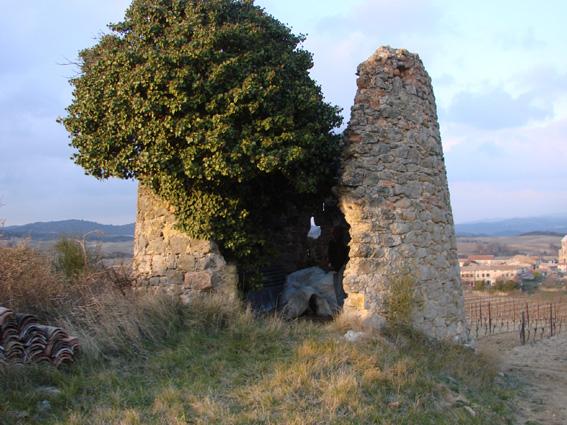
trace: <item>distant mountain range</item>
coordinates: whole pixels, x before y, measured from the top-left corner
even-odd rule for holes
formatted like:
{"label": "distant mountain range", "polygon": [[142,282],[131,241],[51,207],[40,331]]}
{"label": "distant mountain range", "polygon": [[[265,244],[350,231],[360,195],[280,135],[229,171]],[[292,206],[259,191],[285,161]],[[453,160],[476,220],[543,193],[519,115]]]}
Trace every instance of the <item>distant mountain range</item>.
{"label": "distant mountain range", "polygon": [[456,224],[456,231],[458,236],[504,236],[529,235],[555,235],[562,236],[567,234],[567,215],[563,216],[551,216],[524,218],[518,218],[495,220],[490,220],[466,223]]}
{"label": "distant mountain range", "polygon": [[132,240],[134,236],[134,223],[122,225],[107,225],[89,221],[81,220],[64,220],[62,221],[39,222],[15,226],[8,226],[0,229],[0,239],[19,238],[24,238],[29,237],[34,240],[51,240],[58,239],[63,236],[83,238],[86,234],[88,240],[111,241],[119,242]]}
{"label": "distant mountain range", "polygon": [[[34,240],[54,240],[62,236],[77,237],[82,237],[88,233],[88,240],[115,241],[128,241],[134,238],[134,223],[122,225],[108,225],[82,220],[64,220],[62,221],[39,222],[16,226],[8,226],[0,229],[0,239],[30,237]],[[456,231],[458,236],[505,236],[528,235],[567,235],[567,215],[565,216],[555,216],[493,220],[456,224]]]}

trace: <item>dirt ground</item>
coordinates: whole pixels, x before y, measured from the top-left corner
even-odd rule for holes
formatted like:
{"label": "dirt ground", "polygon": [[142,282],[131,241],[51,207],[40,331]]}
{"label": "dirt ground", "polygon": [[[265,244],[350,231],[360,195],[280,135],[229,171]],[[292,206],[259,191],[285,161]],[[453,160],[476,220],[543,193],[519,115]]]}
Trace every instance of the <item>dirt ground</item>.
{"label": "dirt ground", "polygon": [[520,391],[517,403],[517,424],[524,425],[567,425],[567,331],[563,331],[560,335],[539,340],[534,343],[529,343],[523,346],[518,345],[518,336],[514,333],[495,335],[479,339],[478,344],[479,350],[497,361],[506,379],[518,383]]}

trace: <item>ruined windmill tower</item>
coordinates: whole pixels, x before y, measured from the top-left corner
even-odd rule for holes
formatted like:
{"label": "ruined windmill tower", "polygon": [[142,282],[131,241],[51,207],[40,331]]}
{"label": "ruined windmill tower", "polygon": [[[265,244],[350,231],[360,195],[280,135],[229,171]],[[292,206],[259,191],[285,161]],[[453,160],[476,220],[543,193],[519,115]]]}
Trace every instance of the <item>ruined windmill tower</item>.
{"label": "ruined windmill tower", "polygon": [[[385,304],[396,274],[402,266],[408,268],[415,280],[417,296],[412,318],[415,327],[431,337],[465,343],[469,340],[465,319],[454,228],[434,97],[430,80],[418,56],[405,51],[385,47],[377,50],[375,54],[358,68],[358,88],[349,125],[345,133],[345,144],[336,195],[344,217],[350,226],[350,260],[346,266],[344,281],[347,298],[344,308],[368,317],[384,315]],[[214,241],[194,240],[175,229],[175,217],[172,209],[145,188],[140,187],[133,262],[138,284],[190,297],[192,293],[215,290],[228,293],[236,286],[237,274],[235,266],[226,263]],[[284,211],[290,225],[283,225],[282,234],[306,234],[308,229],[290,233],[300,223],[290,211]],[[298,244],[291,240],[287,249],[293,253]]]}
{"label": "ruined windmill tower", "polygon": [[453,221],[447,180],[434,97],[430,79],[419,57],[404,50],[382,47],[358,67],[358,88],[345,137],[345,146],[337,191],[341,208],[351,228],[350,259],[345,271],[344,280],[345,290],[349,294],[345,307],[365,315],[384,315],[386,300],[395,276],[401,268],[407,269],[415,279],[417,298],[412,317],[413,326],[434,338],[464,342],[468,340]]}

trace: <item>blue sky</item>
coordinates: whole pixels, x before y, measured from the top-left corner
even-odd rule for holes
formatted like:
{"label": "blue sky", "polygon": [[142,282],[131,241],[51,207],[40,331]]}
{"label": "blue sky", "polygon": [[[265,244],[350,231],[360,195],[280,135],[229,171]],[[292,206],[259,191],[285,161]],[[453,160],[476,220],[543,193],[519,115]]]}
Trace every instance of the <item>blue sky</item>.
{"label": "blue sky", "polygon": [[[558,0],[539,1],[361,0],[256,0],[258,4],[299,33],[307,34],[306,48],[314,53],[315,66],[311,74],[321,85],[327,100],[342,107],[347,122],[355,91],[355,69],[380,45],[403,47],[419,54],[432,78],[437,101],[454,213],[457,222],[494,218],[567,213],[567,28],[567,2]],[[31,0],[17,3],[0,0],[0,171],[0,217],[6,218],[8,225],[43,220],[82,218],[108,223],[128,223],[135,219],[135,183],[115,180],[101,182],[84,174],[69,158],[72,153],[64,129],[54,121],[71,101],[71,89],[66,80],[76,74],[76,68],[65,64],[76,59],[78,51],[93,44],[109,22],[120,21],[129,2],[125,0]]]}

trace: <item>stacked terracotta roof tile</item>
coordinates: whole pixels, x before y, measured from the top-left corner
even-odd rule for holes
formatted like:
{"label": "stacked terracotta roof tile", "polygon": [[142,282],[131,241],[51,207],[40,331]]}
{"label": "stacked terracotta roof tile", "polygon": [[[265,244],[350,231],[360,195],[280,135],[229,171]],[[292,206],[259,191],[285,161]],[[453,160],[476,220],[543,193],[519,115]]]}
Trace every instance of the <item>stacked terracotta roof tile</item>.
{"label": "stacked terracotta roof tile", "polygon": [[80,345],[78,339],[70,336],[61,328],[39,324],[38,320],[34,316],[26,314],[16,314],[9,309],[0,306],[0,365],[9,363],[20,364],[45,362],[50,363],[58,367],[64,364],[72,363],[79,350]]}

